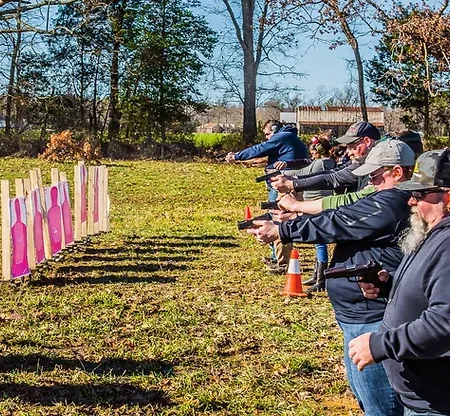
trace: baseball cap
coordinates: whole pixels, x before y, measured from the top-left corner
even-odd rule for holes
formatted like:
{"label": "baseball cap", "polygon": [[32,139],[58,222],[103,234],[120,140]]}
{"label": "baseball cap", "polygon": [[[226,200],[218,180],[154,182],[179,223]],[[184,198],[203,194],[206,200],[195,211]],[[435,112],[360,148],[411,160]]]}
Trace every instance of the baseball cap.
{"label": "baseball cap", "polygon": [[354,123],[348,130],[345,135],[340,137],[336,139],[337,142],[343,144],[350,144],[366,136],[371,138],[375,140],[380,140],[380,132],[375,126],[368,122],[364,121],[359,121],[361,122]]}
{"label": "baseball cap", "polygon": [[368,175],[383,167],[395,166],[397,165],[406,167],[407,166],[414,166],[415,162],[415,155],[412,149],[405,143],[399,140],[392,139],[380,142],[371,149],[364,163],[359,167],[351,172],[357,176],[363,176]]}
{"label": "baseball cap", "polygon": [[433,150],[421,154],[417,160],[411,180],[403,182],[397,185],[396,188],[413,191],[433,189],[440,187],[450,187],[450,148],[445,148],[447,149]]}

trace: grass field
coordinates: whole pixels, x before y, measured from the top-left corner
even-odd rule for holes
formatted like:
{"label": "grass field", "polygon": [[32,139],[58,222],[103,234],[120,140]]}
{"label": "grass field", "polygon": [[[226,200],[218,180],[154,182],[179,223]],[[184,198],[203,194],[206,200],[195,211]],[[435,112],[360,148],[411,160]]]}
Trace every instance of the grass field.
{"label": "grass field", "polygon": [[[267,274],[259,260],[268,251],[245,233],[237,231],[236,221],[242,218],[245,205],[255,206],[266,198],[264,186],[253,181],[261,170],[203,163],[109,162],[112,232],[96,236],[91,243],[40,270],[21,288],[4,283],[0,288],[0,415],[210,415],[358,415],[356,403],[348,393],[342,366],[341,336],[335,324],[326,294],[309,299],[284,299],[279,294],[285,278]],[[50,166],[38,160],[0,159],[1,179],[25,178],[30,168],[40,166],[48,183]],[[311,274],[313,251],[310,246],[301,246],[301,259],[304,275]],[[51,165],[61,167],[72,179],[72,165]]]}

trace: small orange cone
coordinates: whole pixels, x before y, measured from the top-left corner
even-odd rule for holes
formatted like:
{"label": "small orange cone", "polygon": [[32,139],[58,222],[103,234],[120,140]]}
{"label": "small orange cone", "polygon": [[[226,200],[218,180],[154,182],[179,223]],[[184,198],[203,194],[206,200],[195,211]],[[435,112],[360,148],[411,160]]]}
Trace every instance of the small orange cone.
{"label": "small orange cone", "polygon": [[248,220],[252,218],[252,214],[249,206],[246,206],[245,210],[245,214],[244,219],[247,220]]}
{"label": "small orange cone", "polygon": [[286,284],[285,289],[280,293],[285,296],[300,297],[307,297],[307,294],[303,290],[299,259],[299,254],[297,249],[292,249],[291,253],[289,265],[286,277]]}

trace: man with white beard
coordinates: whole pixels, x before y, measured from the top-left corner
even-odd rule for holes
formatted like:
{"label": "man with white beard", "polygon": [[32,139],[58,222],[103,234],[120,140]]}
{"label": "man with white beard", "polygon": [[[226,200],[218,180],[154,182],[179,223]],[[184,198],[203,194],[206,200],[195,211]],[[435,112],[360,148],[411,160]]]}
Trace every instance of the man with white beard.
{"label": "man with white beard", "polygon": [[[390,382],[405,408],[405,416],[434,415],[450,415],[450,196],[450,149],[426,152],[418,158],[412,179],[397,185],[396,188],[413,191],[408,204],[412,207],[411,228],[402,238],[401,246],[406,254],[393,279],[393,283],[380,331],[361,335],[349,342],[349,356],[360,371],[375,363],[383,362]],[[372,285],[360,283],[368,299],[375,299],[379,290]],[[380,271],[380,280],[386,280],[387,275]]]}

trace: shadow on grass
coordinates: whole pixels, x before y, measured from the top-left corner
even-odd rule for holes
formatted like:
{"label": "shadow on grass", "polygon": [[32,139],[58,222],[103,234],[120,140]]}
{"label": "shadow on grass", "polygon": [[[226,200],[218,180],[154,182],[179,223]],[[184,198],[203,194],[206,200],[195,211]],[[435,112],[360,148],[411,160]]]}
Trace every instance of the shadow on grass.
{"label": "shadow on grass", "polygon": [[134,283],[159,283],[163,284],[172,283],[176,281],[177,276],[161,276],[155,275],[144,277],[133,275],[124,274],[119,276],[115,276],[107,275],[99,277],[95,276],[83,276],[79,277],[61,276],[49,278],[42,277],[38,280],[29,282],[30,285],[35,286],[61,286],[73,284],[81,284],[85,283],[90,284],[108,284],[127,283],[125,284]]}
{"label": "shadow on grass", "polygon": [[93,265],[89,264],[82,264],[75,266],[63,266],[58,268],[59,273],[81,273],[86,272],[86,273],[98,271],[103,271],[106,273],[127,273],[132,272],[136,273],[143,272],[171,271],[176,270],[186,270],[189,268],[185,265],[175,264],[141,263],[131,264],[128,262],[122,265],[117,263],[113,264],[103,263]]}
{"label": "shadow on grass", "polygon": [[[206,253],[212,248],[225,248],[238,247],[235,237],[227,235],[223,236],[208,235],[202,236],[161,236],[141,237],[137,235],[125,237],[121,246],[107,247],[95,247],[91,241],[89,245],[82,246],[71,255],[64,256],[63,262],[52,261],[42,267],[40,279],[29,282],[33,285],[58,285],[88,283],[92,284],[107,283],[173,283],[176,279],[175,275],[163,276],[164,273],[188,270],[192,261]],[[141,277],[142,273],[147,273],[147,276]]]}
{"label": "shadow on grass", "polygon": [[74,370],[78,369],[90,373],[98,375],[126,376],[135,375],[144,375],[155,374],[169,377],[173,375],[173,364],[167,362],[156,360],[149,360],[139,361],[128,359],[105,359],[98,362],[57,357],[52,358],[41,354],[31,354],[27,355],[6,355],[1,357],[0,362],[0,372],[20,371],[27,372],[34,372],[53,371],[58,367],[63,369]]}
{"label": "shadow on grass", "polygon": [[3,399],[10,398],[18,399],[25,403],[38,404],[45,406],[51,406],[59,403],[63,403],[79,405],[90,405],[114,407],[120,407],[124,405],[136,405],[143,406],[152,405],[160,407],[167,406],[170,404],[167,394],[164,391],[156,389],[145,389],[129,384],[114,383],[73,385],[69,384],[54,384],[50,386],[34,386],[23,383],[0,383],[1,396]]}

